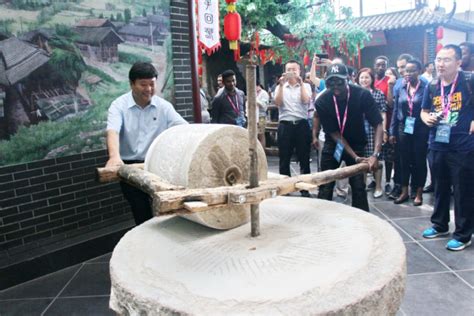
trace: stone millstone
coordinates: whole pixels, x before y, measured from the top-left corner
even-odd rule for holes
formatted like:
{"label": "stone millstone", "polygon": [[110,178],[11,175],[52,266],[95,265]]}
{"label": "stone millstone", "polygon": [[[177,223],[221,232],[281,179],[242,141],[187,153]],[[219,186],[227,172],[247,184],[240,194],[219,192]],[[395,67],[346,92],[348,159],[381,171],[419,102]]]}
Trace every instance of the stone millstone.
{"label": "stone millstone", "polygon": [[179,218],[155,218],[133,229],[124,236],[115,248],[110,262],[111,284],[110,307],[120,315],[247,315],[395,315],[400,305],[404,293],[406,273],[406,259],[405,248],[399,234],[386,222],[370,214],[342,204],[321,200],[290,197],[273,198],[260,203],[261,229],[262,235],[251,239],[247,225],[223,232],[213,230]]}
{"label": "stone millstone", "polygon": [[[145,170],[155,174],[171,184],[183,186],[187,188],[208,188],[232,185],[249,181],[249,168],[250,164],[249,149],[249,138],[248,131],[240,127],[230,125],[214,124],[192,124],[172,127],[161,134],[156,138],[150,147],[145,160]],[[250,217],[250,206],[233,206],[235,207],[217,208],[209,211],[183,216],[188,219],[216,229],[228,229],[236,227],[248,222]],[[262,146],[258,143],[257,152],[259,179],[264,181],[267,177],[267,160]]]}

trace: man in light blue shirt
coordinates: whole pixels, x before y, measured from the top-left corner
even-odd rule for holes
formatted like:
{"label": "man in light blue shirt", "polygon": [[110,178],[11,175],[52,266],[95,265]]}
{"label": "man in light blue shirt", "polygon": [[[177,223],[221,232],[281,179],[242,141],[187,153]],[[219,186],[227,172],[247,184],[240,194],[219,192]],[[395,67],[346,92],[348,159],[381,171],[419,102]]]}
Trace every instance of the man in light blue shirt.
{"label": "man in light blue shirt", "polygon": [[[133,65],[129,73],[131,91],[119,97],[113,101],[108,111],[108,116],[106,134],[106,139],[109,158],[105,167],[110,167],[124,164],[143,162],[149,147],[155,138],[165,130],[173,126],[187,123],[174,109],[171,103],[155,95],[157,72],[153,65],[149,63],[138,62]],[[121,181],[122,192],[130,204],[135,221],[138,225],[151,218],[152,214],[148,195],[140,190]]]}

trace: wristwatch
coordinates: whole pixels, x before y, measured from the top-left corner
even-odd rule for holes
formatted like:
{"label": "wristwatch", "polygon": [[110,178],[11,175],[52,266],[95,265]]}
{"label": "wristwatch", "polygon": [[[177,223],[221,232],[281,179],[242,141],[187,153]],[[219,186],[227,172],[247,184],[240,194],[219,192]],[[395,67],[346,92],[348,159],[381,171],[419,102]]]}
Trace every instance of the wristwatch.
{"label": "wristwatch", "polygon": [[371,155],[378,159],[380,158],[381,153],[379,152],[375,152]]}

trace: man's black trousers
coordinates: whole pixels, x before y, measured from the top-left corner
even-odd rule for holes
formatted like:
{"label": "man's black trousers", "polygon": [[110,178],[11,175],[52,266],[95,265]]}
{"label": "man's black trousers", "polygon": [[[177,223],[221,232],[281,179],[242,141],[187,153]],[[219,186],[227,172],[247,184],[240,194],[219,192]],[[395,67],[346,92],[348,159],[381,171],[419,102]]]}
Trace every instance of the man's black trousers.
{"label": "man's black trousers", "polygon": [[[369,208],[365,183],[364,174],[359,174],[349,178],[349,184],[351,185],[352,197],[352,206],[360,209],[369,212]],[[337,169],[340,165],[333,156],[335,148],[334,143],[326,141],[322,152],[321,161],[321,171]],[[332,201],[335,182],[331,182],[326,184],[319,186],[318,198]],[[342,156],[342,159],[348,167],[355,164],[354,159],[344,152]],[[363,155],[363,149],[357,150],[353,148],[353,149],[359,157]],[[330,137],[328,134],[326,137]]]}
{"label": "man's black trousers", "polygon": [[290,161],[293,153],[296,149],[296,155],[299,162],[301,174],[310,174],[310,168],[311,132],[307,119],[302,119],[297,121],[280,121],[278,128],[278,138],[279,160],[279,172],[283,175],[291,176],[290,165]]}
{"label": "man's black trousers", "polygon": [[442,232],[448,231],[449,227],[450,213],[449,213],[451,194],[451,185],[454,190],[454,212],[455,230],[453,234],[453,238],[464,243],[468,242],[471,238],[474,231],[474,151],[466,152],[449,151],[445,152],[433,150],[430,150],[428,157],[432,172],[432,176],[435,180],[434,193],[435,198],[434,211],[431,217],[431,221],[435,229]]}
{"label": "man's black trousers", "polygon": [[[122,192],[126,200],[129,202],[131,209],[136,225],[139,225],[144,222],[152,218],[153,215],[150,202],[150,198],[148,194],[133,186],[121,181],[120,184]],[[128,161],[124,161],[125,164],[140,163],[144,161],[130,160]]]}

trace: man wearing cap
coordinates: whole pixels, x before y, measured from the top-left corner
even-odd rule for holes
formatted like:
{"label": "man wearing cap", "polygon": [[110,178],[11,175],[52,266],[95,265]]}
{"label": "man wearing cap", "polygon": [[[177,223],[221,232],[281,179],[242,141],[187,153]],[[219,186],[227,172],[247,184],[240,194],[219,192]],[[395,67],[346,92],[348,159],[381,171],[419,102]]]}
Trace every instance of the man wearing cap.
{"label": "man wearing cap", "polygon": [[[348,72],[346,66],[342,64],[334,64],[329,66],[326,75],[326,89],[315,102],[315,107],[326,135],[326,141],[322,150],[321,163],[321,170],[337,169],[344,160],[347,166],[362,162],[368,163],[372,172],[378,167],[378,158],[380,154],[383,134],[382,117],[370,92],[363,88],[348,83],[347,78]],[[348,179],[352,189],[352,206],[369,212],[367,196],[363,174],[359,174]],[[367,141],[364,125],[364,117],[375,128],[375,152],[368,158],[362,158]],[[319,187],[319,198],[331,200],[335,183],[332,182]]]}
{"label": "man wearing cap", "polygon": [[[308,107],[311,95],[311,88],[308,83],[304,83],[300,75],[300,66],[298,62],[294,60],[290,60],[285,65],[285,72],[279,79],[275,92],[275,104],[279,109],[278,145],[279,153],[279,168],[280,174],[291,176],[290,171],[290,159],[295,149],[300,166],[300,174],[310,174],[310,168],[311,130],[307,119]],[[301,191],[302,196],[308,197],[310,196],[308,191]]]}

